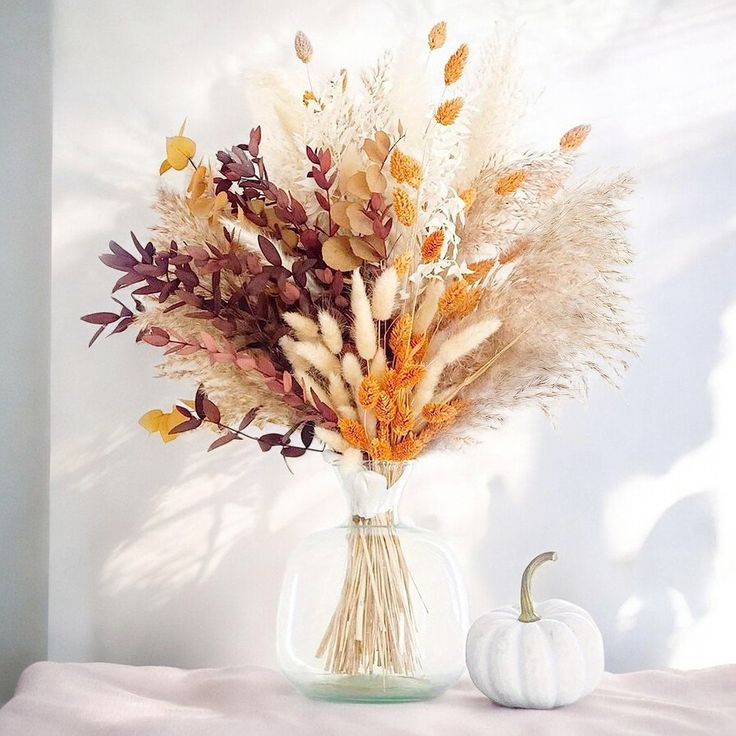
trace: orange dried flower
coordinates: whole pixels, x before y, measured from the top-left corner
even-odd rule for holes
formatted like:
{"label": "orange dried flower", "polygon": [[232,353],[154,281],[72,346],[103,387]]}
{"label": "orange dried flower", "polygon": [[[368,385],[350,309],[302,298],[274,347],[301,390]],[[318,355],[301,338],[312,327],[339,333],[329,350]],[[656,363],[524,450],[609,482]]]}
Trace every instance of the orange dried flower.
{"label": "orange dried flower", "polygon": [[373,438],[370,443],[368,450],[369,455],[375,460],[392,460],[392,447],[387,439],[377,438]]}
{"label": "orange dried flower", "polygon": [[411,200],[407,192],[401,187],[395,187],[393,195],[393,205],[397,218],[401,224],[408,227],[414,224],[416,220],[416,208],[414,204]]}
{"label": "orange dried flower", "polygon": [[443,125],[448,126],[452,124],[456,121],[463,106],[463,98],[459,97],[455,97],[440,104],[435,113],[435,118],[437,122]]}
{"label": "orange dried flower", "polygon": [[406,183],[416,189],[420,184],[422,180],[421,165],[416,159],[402,152],[398,149],[394,149],[391,155],[390,162],[390,173],[397,182],[402,183]]}
{"label": "orange dried flower", "polygon": [[359,404],[365,408],[373,408],[381,391],[380,381],[373,375],[369,374],[363,378],[358,388],[357,397]]}
{"label": "orange dried flower", "polygon": [[464,202],[465,209],[468,210],[473,205],[476,200],[477,196],[477,190],[474,188],[470,188],[463,191],[459,194],[460,199]]}
{"label": "orange dried flower", "polygon": [[389,335],[389,346],[395,353],[402,346],[409,344],[412,328],[412,314],[404,313],[395,321],[391,328]]}
{"label": "orange dried flower", "polygon": [[418,456],[424,446],[425,441],[416,436],[410,431],[407,436],[393,446],[393,459],[399,461],[404,461],[412,459]]}
{"label": "orange dried flower", "polygon": [[425,334],[421,333],[416,335],[412,334],[410,341],[411,347],[411,358],[415,361],[420,363],[423,361],[428,345]]}
{"label": "orange dried flower", "polygon": [[490,271],[495,261],[488,259],[468,264],[468,268],[473,272],[470,274],[466,274],[465,279],[471,284],[475,283],[483,279]]}
{"label": "orange dried flower", "polygon": [[421,249],[422,261],[424,263],[428,263],[437,260],[441,252],[444,241],[444,230],[440,229],[437,229],[427,235],[423,242]]}
{"label": "orange dried flower", "polygon": [[398,378],[398,374],[396,370],[392,368],[388,368],[383,374],[381,378],[381,384],[382,388],[389,396],[393,396],[397,390]]}
{"label": "orange dried flower", "polygon": [[579,147],[584,142],[591,130],[591,126],[586,124],[584,125],[579,125],[566,132],[560,139],[560,148],[565,151],[569,150],[573,150]]}
{"label": "orange dried flower", "polygon": [[396,405],[390,394],[385,391],[380,393],[374,407],[374,411],[379,422],[385,423],[389,423],[396,413]]}
{"label": "orange dried flower", "polygon": [[426,373],[426,367],[419,363],[408,363],[399,369],[396,383],[397,389],[410,389],[417,385],[424,377]]}
{"label": "orange dried flower", "polygon": [[462,75],[469,55],[469,49],[467,44],[462,44],[450,57],[446,63],[444,71],[444,84],[448,86],[458,81]]}
{"label": "orange dried flower", "polygon": [[359,449],[367,449],[369,445],[369,441],[365,429],[361,423],[355,420],[345,417],[340,417],[338,421],[338,427],[341,435],[350,445]]}
{"label": "orange dried flower", "polygon": [[309,101],[316,102],[318,101],[314,93],[310,90],[306,90],[303,95],[303,104],[308,107]]}
{"label": "orange dried flower", "polygon": [[505,264],[515,259],[526,249],[530,242],[527,238],[521,238],[516,240],[509,249],[501,253],[498,259],[500,264]]}
{"label": "orange dried flower", "polygon": [[445,21],[442,21],[435,24],[430,31],[428,35],[428,43],[430,50],[435,50],[441,48],[444,44],[446,40],[447,25]]}
{"label": "orange dried flower", "polygon": [[405,436],[413,428],[414,422],[414,415],[407,391],[400,391],[397,396],[396,402],[397,408],[395,415],[390,424],[390,429],[394,436],[401,438]]}
{"label": "orange dried flower", "polygon": [[514,170],[499,179],[496,184],[495,189],[495,193],[501,196],[510,194],[518,190],[526,179],[526,173],[522,170]]}
{"label": "orange dried flower", "polygon": [[431,402],[426,404],[422,409],[422,416],[433,431],[437,432],[447,428],[455,421],[460,407],[453,402],[436,403],[438,402]]}
{"label": "orange dried flower", "polygon": [[402,279],[407,275],[412,259],[412,254],[407,250],[405,250],[394,260],[393,265],[400,280]]}
{"label": "orange dried flower", "polygon": [[468,315],[477,307],[481,295],[481,291],[477,289],[470,289],[466,280],[458,280],[449,284],[440,298],[438,304],[438,312],[440,316],[448,320],[461,319]]}

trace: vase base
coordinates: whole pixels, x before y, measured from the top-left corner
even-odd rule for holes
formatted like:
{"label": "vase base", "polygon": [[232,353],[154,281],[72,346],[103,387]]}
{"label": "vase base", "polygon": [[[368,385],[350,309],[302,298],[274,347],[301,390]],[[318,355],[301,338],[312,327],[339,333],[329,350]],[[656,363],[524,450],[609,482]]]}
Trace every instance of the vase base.
{"label": "vase base", "polygon": [[306,680],[303,675],[292,677],[287,674],[288,679],[306,696],[313,699],[337,702],[376,703],[392,703],[421,701],[440,696],[448,687],[444,684],[439,684],[428,679],[391,675],[336,675],[332,674],[312,675]]}

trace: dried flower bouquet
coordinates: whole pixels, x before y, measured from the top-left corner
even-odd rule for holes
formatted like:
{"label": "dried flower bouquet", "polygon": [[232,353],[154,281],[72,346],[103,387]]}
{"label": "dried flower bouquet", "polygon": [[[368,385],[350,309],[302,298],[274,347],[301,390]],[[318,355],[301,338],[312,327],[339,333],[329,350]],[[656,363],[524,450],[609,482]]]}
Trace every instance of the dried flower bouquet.
{"label": "dried flower bouquet", "polygon": [[[357,80],[341,71],[321,86],[296,95],[274,76],[259,85],[270,90],[272,109],[262,109],[270,126],[253,128],[246,142],[218,152],[216,168],[196,159],[196,144],[182,130],[168,140],[160,172],[191,170],[186,191],[160,190],[156,206],[159,218],[147,245],[132,235],[132,250],[113,242],[101,261],[122,273],[112,292],[131,287],[132,307],[86,315],[83,320],[99,326],[91,343],[109,327],[112,335],[136,327],[138,341],[163,349],[162,374],[198,385],[193,401],[146,413],[140,423],[167,441],[205,425],[218,432],[209,449],[248,437],[290,459],[327,447],[341,455],[347,468],[372,463],[393,483],[391,463],[408,461],[431,449],[446,449],[473,439],[479,427],[497,426],[511,410],[532,402],[547,410],[554,398],[583,394],[591,371],[615,383],[636,343],[625,315],[624,268],[631,259],[620,202],[631,189],[627,176],[605,181],[571,180],[572,165],[591,127],[580,124],[564,134],[553,151],[523,152],[512,142],[520,108],[508,43],[496,38],[472,54],[465,43],[442,59],[447,25],[439,22],[429,33],[424,53],[384,58]],[[408,596],[405,563],[398,547],[392,586],[384,586],[390,604]],[[372,671],[377,662],[414,662],[414,652],[393,657],[370,651],[350,664],[355,671]],[[295,38],[296,55],[308,70],[314,50],[301,31]],[[256,435],[249,426],[285,427]]]}

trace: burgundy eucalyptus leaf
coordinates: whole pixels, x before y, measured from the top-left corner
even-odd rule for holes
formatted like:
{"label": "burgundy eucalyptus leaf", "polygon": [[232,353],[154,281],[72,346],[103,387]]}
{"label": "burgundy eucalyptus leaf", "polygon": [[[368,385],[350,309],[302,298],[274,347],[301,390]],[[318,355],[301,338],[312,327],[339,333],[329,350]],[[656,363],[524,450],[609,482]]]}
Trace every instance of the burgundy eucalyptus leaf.
{"label": "burgundy eucalyptus leaf", "polygon": [[238,435],[232,432],[228,432],[228,433],[218,438],[212,442],[209,446],[207,451],[209,452],[225,445],[234,440],[239,439]]}
{"label": "burgundy eucalyptus leaf", "polygon": [[205,397],[203,400],[202,404],[205,416],[208,420],[214,423],[219,424],[221,417],[220,411],[216,405],[209,399]]}
{"label": "burgundy eucalyptus leaf", "polygon": [[301,430],[300,437],[301,441],[305,448],[309,448],[311,445],[315,435],[315,422],[310,421],[303,424]]}
{"label": "burgundy eucalyptus leaf", "polygon": [[296,446],[286,446],[281,448],[280,453],[283,457],[293,458],[297,458],[303,456],[307,451],[305,448]]}
{"label": "burgundy eucalyptus leaf", "polygon": [[271,241],[259,234],[258,239],[259,246],[264,256],[268,262],[275,266],[282,266],[282,259],[277,249]]}
{"label": "burgundy eucalyptus leaf", "polygon": [[177,425],[169,430],[169,434],[178,434],[194,430],[201,426],[202,420],[198,418],[192,418]]}
{"label": "burgundy eucalyptus leaf", "polygon": [[252,407],[246,414],[241,421],[238,428],[240,432],[241,431],[248,427],[253,421],[256,417],[260,408],[261,407]]}
{"label": "burgundy eucalyptus leaf", "polygon": [[98,312],[85,315],[81,317],[81,320],[91,324],[101,325],[105,326],[117,321],[120,318],[119,315],[113,312]]}

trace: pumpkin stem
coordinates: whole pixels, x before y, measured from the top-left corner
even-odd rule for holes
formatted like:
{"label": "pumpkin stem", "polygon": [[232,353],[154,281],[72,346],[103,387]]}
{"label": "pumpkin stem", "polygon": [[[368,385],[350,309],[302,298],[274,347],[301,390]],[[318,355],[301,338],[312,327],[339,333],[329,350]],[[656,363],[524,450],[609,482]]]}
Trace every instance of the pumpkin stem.
{"label": "pumpkin stem", "polygon": [[537,568],[544,562],[556,560],[558,556],[556,552],[546,552],[535,557],[527,566],[523,573],[521,583],[520,606],[520,614],[518,620],[524,623],[534,622],[540,620],[534,610],[531,594],[531,583],[532,577]]}

